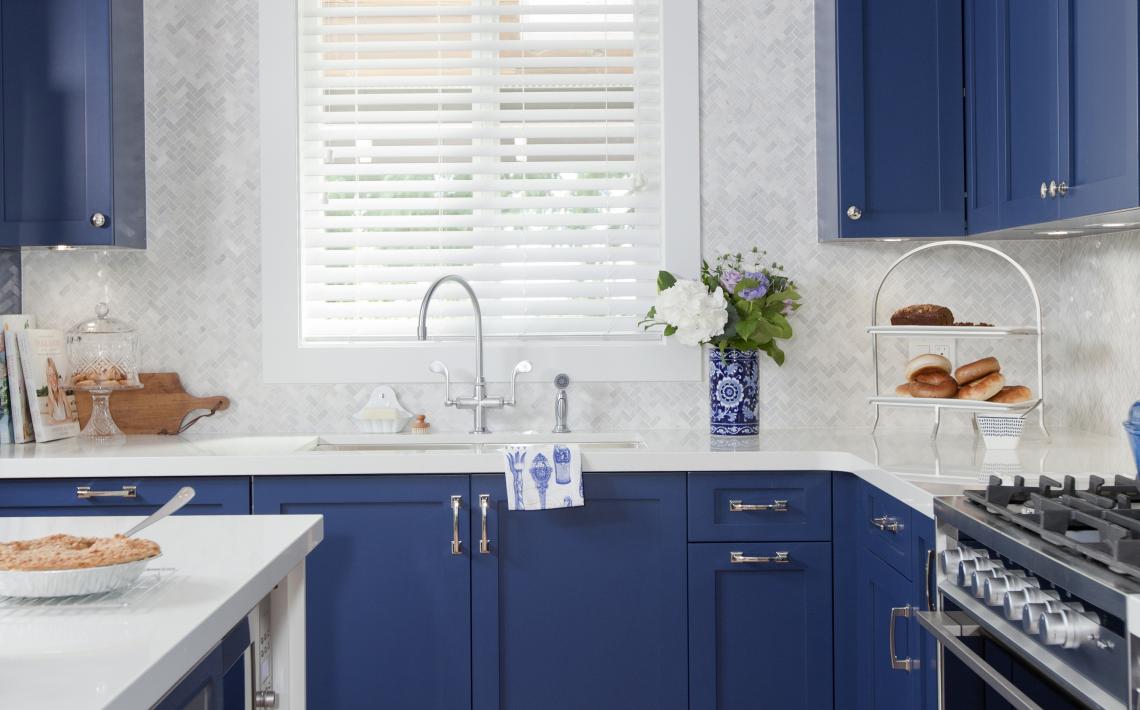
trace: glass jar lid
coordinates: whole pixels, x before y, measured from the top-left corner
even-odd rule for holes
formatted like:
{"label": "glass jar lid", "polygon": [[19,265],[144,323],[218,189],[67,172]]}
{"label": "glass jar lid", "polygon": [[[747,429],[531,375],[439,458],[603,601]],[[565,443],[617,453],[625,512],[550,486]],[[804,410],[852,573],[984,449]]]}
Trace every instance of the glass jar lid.
{"label": "glass jar lid", "polygon": [[130,333],[135,333],[135,329],[124,321],[109,316],[109,305],[105,302],[100,302],[95,307],[96,318],[76,324],[70,332],[76,334]]}

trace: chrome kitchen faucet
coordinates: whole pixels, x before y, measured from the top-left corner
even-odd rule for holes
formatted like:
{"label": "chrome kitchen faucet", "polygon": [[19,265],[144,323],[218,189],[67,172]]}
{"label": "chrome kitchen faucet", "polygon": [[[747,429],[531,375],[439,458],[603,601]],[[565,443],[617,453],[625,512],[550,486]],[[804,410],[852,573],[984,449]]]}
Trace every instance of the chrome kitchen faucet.
{"label": "chrome kitchen faucet", "polygon": [[447,366],[439,361],[434,361],[428,366],[431,371],[444,376],[445,384],[445,406],[453,406],[459,409],[473,409],[474,421],[471,433],[476,434],[488,433],[485,417],[485,410],[514,406],[516,402],[516,388],[518,374],[532,371],[532,364],[526,360],[520,361],[513,370],[511,380],[510,398],[506,399],[501,396],[487,397],[483,366],[483,338],[481,309],[476,295],[470,284],[458,275],[445,275],[430,285],[422,301],[418,318],[417,338],[422,341],[427,339],[427,330],[426,321],[429,304],[437,288],[442,284],[449,281],[457,283],[465,290],[473,307],[475,319],[475,378],[472,396],[451,398],[449,372]]}

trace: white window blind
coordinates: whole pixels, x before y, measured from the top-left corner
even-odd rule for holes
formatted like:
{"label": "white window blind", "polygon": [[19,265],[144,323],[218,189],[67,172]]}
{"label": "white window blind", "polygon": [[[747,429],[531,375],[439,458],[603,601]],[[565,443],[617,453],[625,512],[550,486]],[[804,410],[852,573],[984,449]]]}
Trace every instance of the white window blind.
{"label": "white window blind", "polygon": [[[658,338],[635,325],[651,304],[663,258],[661,231],[661,75],[660,0],[301,0],[299,48],[302,340],[308,342],[358,342],[413,338],[420,300],[431,280],[451,272],[469,279],[480,297],[487,335],[508,338]],[[470,307],[460,290],[444,287],[432,303],[432,335],[470,335]]]}

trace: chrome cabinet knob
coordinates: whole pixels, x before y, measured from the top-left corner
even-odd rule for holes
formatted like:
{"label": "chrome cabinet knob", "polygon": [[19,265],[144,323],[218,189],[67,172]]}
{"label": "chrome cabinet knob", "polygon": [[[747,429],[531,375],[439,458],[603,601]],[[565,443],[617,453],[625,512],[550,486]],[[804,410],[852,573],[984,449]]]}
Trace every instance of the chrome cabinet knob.
{"label": "chrome cabinet knob", "polygon": [[1065,197],[1069,191],[1069,187],[1065,181],[1061,181],[1057,186],[1057,192],[1060,197]]}
{"label": "chrome cabinet knob", "polygon": [[1059,601],[1059,594],[1053,590],[1045,590],[1035,587],[1027,587],[1022,589],[1009,591],[1004,595],[1003,604],[1004,617],[1011,621],[1017,621],[1022,619],[1022,612],[1026,605],[1032,603],[1038,604],[1048,601]]}
{"label": "chrome cabinet knob", "polygon": [[861,219],[862,215],[862,210],[858,207],[854,205],[847,207],[846,214],[848,218],[854,221]]}
{"label": "chrome cabinet knob", "polygon": [[1056,198],[1058,191],[1058,185],[1056,181],[1052,180],[1049,183],[1048,193],[1050,198]]}
{"label": "chrome cabinet knob", "polygon": [[1049,195],[1049,188],[1047,183],[1043,181],[1040,186],[1040,197],[1042,200],[1046,199]]}
{"label": "chrome cabinet knob", "polygon": [[97,228],[102,228],[106,226],[108,222],[107,216],[104,213],[96,212],[91,215],[90,220],[91,225]]}

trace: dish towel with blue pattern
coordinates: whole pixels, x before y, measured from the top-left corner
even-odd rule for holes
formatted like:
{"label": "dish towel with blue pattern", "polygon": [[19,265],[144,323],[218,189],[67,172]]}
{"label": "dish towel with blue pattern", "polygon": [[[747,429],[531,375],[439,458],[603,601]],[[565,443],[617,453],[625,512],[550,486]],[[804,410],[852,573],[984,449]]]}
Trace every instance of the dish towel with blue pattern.
{"label": "dish towel with blue pattern", "polygon": [[577,444],[518,444],[505,446],[505,478],[509,510],[540,510],[584,506],[580,448]]}

